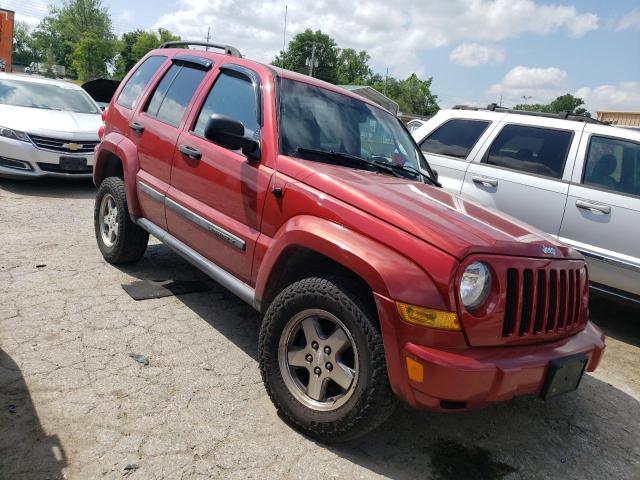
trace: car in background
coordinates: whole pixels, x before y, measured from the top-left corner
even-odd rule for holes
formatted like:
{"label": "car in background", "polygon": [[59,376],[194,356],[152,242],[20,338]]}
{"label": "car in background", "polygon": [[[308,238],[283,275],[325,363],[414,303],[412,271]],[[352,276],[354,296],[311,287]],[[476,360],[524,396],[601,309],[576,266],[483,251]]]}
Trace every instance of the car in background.
{"label": "car in background", "polygon": [[421,127],[427,122],[422,120],[417,119],[413,119],[406,124],[407,128],[408,129],[410,133],[412,133],[419,129]]}
{"label": "car in background", "polygon": [[581,252],[587,259],[592,289],[640,302],[640,161],[640,132],[606,125],[591,118],[566,114],[548,114],[510,110],[491,105],[486,109],[463,106],[441,111],[412,134],[430,163],[438,172],[438,180],[447,188],[507,213],[537,227]]}
{"label": "car in background", "polygon": [[98,143],[98,130],[101,125],[101,110],[86,92],[76,85],[65,81],[52,80],[39,77],[7,74],[1,73],[0,78],[0,177],[12,178],[66,177],[91,178],[95,147]]}

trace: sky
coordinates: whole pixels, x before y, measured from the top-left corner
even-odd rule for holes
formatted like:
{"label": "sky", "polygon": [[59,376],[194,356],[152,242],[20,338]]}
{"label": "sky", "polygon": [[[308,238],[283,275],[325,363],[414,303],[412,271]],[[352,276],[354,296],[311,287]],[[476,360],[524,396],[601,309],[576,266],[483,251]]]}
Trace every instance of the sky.
{"label": "sky", "polygon": [[[213,41],[237,46],[246,57],[269,63],[282,47],[285,7],[287,11],[287,41],[306,28],[319,29],[333,37],[340,47],[367,51],[371,56],[370,65],[375,72],[403,78],[414,72],[423,78],[433,77],[432,92],[438,95],[441,108],[457,104],[482,105],[494,102],[509,106],[519,103],[547,103],[560,94],[571,93],[584,99],[589,110],[640,110],[640,0],[556,0],[551,2],[531,0],[370,0],[363,1],[287,0],[269,1],[229,0],[102,0],[111,13],[115,32],[164,27],[186,39],[204,39],[210,27]],[[35,26],[46,13],[49,4],[56,4],[61,0],[0,0],[0,7],[16,10],[17,19]]]}

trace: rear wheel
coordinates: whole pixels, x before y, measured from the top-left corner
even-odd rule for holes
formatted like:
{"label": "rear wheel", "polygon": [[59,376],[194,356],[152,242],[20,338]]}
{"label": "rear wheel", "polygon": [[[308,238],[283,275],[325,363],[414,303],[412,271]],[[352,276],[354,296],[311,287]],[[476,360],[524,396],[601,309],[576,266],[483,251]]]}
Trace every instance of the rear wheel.
{"label": "rear wheel", "polygon": [[148,233],[132,222],[129,216],[125,191],[124,182],[120,177],[109,177],[103,181],[99,188],[96,198],[94,212],[94,225],[97,242],[103,256],[107,262],[114,264],[130,263],[138,260],[144,255],[148,242]]}
{"label": "rear wheel", "polygon": [[278,295],[265,315],[260,336],[260,367],[265,385],[274,404],[287,422],[305,434],[325,442],[346,441],[363,435],[380,425],[393,411],[395,401],[389,389],[382,340],[377,323],[361,304],[360,300],[336,279],[308,278],[292,284]]}

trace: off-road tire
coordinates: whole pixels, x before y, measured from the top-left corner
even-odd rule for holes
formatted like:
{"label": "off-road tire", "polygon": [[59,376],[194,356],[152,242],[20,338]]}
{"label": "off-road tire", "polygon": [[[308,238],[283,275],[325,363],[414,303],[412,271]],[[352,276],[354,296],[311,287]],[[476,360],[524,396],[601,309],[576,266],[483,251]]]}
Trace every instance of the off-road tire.
{"label": "off-road tire", "polygon": [[[134,262],[140,259],[144,255],[150,234],[132,222],[128,210],[124,181],[118,177],[108,177],[101,184],[97,193],[94,210],[94,226],[97,243],[104,258],[109,264],[122,264]],[[110,246],[105,243],[102,237],[100,222],[100,211],[102,200],[108,194],[112,196],[115,201],[117,212],[118,224],[116,241]]]}
{"label": "off-road tire", "polygon": [[[369,312],[359,298],[351,292],[339,278],[306,278],[290,285],[281,292],[270,305],[262,323],[259,340],[259,358],[261,374],[268,393],[282,418],[290,425],[308,436],[325,443],[334,443],[348,441],[366,434],[382,424],[393,412],[396,402],[389,387],[381,333],[373,312]],[[322,309],[338,317],[349,330],[357,347],[359,362],[359,371],[353,393],[346,403],[334,411],[320,411],[312,409],[298,401],[286,386],[279,364],[278,346],[287,324],[297,313],[308,309]]]}

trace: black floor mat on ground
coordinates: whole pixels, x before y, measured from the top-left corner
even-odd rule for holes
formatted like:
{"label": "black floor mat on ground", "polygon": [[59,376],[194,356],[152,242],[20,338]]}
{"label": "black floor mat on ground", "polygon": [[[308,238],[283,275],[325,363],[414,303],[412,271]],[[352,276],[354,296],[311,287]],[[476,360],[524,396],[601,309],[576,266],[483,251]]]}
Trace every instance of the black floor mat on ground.
{"label": "black floor mat on ground", "polygon": [[164,280],[163,281],[141,280],[127,284],[123,284],[122,288],[135,300],[153,299],[176,295],[209,291],[210,287],[203,281]]}

